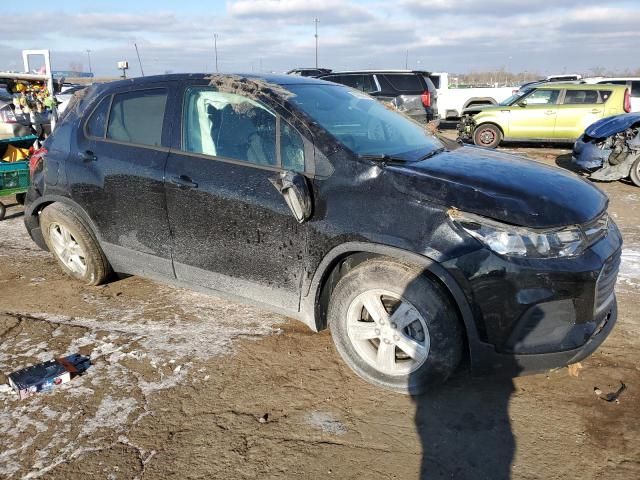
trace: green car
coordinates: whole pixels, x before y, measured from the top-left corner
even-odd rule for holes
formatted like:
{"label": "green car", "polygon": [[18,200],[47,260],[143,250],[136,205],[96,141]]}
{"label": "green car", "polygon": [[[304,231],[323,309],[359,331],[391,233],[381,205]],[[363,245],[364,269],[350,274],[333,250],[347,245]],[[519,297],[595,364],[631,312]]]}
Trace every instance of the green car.
{"label": "green car", "polygon": [[535,141],[569,143],[575,141],[589,125],[602,118],[629,112],[631,110],[629,92],[626,86],[603,84],[594,85],[580,84],[556,84],[539,85],[525,90],[521,95],[514,95],[499,105],[486,107],[474,115],[466,115],[459,124],[460,138],[467,141],[473,141],[476,145],[489,148],[495,148],[503,141]]}

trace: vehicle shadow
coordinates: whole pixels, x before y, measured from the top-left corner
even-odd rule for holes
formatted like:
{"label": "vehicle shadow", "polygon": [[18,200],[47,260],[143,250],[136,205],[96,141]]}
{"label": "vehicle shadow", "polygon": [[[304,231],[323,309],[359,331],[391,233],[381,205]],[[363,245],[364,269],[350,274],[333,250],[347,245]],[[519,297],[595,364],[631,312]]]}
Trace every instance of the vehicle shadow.
{"label": "vehicle shadow", "polygon": [[571,152],[566,154],[561,154],[556,157],[555,162],[557,166],[575,173],[580,173],[580,170],[573,165],[572,161],[572,156]]}
{"label": "vehicle shadow", "polygon": [[[422,394],[411,396],[416,405],[415,424],[421,442],[422,454],[420,480],[454,479],[459,480],[503,480],[511,478],[511,466],[517,448],[509,416],[509,401],[515,390],[514,383],[510,376],[492,376],[473,378],[462,361],[458,372],[444,384],[433,388]],[[521,372],[514,359],[513,364],[502,365],[501,371]],[[432,337],[431,342],[438,340]]]}
{"label": "vehicle shadow", "polygon": [[[10,213],[5,214],[5,215],[2,220],[8,220],[10,219],[19,217],[24,216],[24,210],[20,210],[18,211],[14,211]],[[5,207],[6,207],[7,211],[12,207],[20,207],[21,205],[17,202],[14,201],[10,203],[4,202],[3,203]]]}

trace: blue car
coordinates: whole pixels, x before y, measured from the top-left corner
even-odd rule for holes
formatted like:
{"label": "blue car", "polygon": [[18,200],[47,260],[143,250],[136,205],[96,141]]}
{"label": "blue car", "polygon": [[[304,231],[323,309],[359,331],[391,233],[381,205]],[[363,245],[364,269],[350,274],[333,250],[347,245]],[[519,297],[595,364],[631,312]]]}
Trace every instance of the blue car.
{"label": "blue car", "polygon": [[628,177],[636,186],[640,186],[640,111],[601,119],[588,127],[583,134],[575,143],[572,156],[572,162],[578,169],[589,173],[589,178],[600,181],[617,181]]}

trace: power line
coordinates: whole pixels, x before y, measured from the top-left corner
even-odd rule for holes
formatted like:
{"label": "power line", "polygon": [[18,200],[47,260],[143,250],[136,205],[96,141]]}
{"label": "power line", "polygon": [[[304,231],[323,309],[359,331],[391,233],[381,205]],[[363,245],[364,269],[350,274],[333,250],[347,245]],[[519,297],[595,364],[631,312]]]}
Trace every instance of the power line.
{"label": "power line", "polygon": [[217,74],[218,72],[218,59],[217,42],[218,34],[216,33],[214,33],[214,41],[215,61],[215,68]]}
{"label": "power line", "polygon": [[314,19],[315,25],[315,67],[317,70],[318,66],[318,26],[319,20],[317,17]]}
{"label": "power line", "polygon": [[134,45],[139,63],[141,74],[144,78],[144,73],[138,48],[136,43],[134,43]]}

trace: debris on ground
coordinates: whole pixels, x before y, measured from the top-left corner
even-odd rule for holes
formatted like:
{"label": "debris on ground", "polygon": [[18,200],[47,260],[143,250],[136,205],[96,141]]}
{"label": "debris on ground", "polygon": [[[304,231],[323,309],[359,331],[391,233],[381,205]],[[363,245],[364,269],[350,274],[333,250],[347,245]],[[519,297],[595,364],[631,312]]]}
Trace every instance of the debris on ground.
{"label": "debris on ground", "polygon": [[597,387],[594,387],[594,394],[599,398],[608,402],[620,403],[619,400],[620,395],[627,389],[626,385],[620,380],[620,387],[615,392],[611,392],[603,395],[602,390]]}
{"label": "debris on ground", "polygon": [[18,393],[20,400],[25,399],[41,391],[50,391],[54,387],[69,382],[73,377],[80,375],[90,367],[91,363],[90,358],[77,354],[67,356],[30,366],[14,372],[8,375],[9,385]]}
{"label": "debris on ground", "polygon": [[582,363],[578,362],[579,363],[572,364],[567,367],[569,375],[574,377],[578,377],[579,375],[579,370],[583,369]]}
{"label": "debris on ground", "polygon": [[269,415],[270,414],[266,413],[260,417],[258,421],[260,422],[258,423],[267,423]]}

